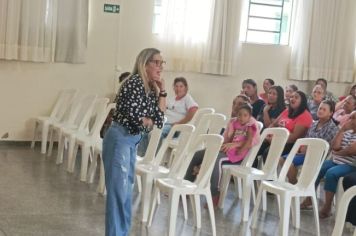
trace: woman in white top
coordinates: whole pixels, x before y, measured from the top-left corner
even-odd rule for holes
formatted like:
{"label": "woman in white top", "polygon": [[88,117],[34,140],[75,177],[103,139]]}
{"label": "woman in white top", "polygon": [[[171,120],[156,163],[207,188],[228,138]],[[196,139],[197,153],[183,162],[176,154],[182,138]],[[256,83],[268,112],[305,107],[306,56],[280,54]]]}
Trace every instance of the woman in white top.
{"label": "woman in white top", "polygon": [[[162,134],[161,138],[165,138],[168,134],[173,125],[178,124],[186,124],[191,120],[198,109],[198,105],[191,96],[188,92],[188,85],[187,80],[183,77],[178,77],[174,79],[173,87],[174,93],[175,91],[175,96],[167,98],[167,105],[165,113],[167,120],[162,129]],[[142,139],[138,147],[138,153],[140,156],[144,156],[149,142],[149,135],[147,135],[142,137]]]}
{"label": "woman in white top", "polygon": [[163,138],[167,136],[172,126],[176,124],[186,124],[191,120],[198,109],[198,105],[191,96],[188,92],[188,85],[187,80],[183,77],[178,77],[174,79],[173,88],[175,93],[175,97],[169,97],[167,100],[167,106],[165,114],[167,121],[163,128],[162,134]]}

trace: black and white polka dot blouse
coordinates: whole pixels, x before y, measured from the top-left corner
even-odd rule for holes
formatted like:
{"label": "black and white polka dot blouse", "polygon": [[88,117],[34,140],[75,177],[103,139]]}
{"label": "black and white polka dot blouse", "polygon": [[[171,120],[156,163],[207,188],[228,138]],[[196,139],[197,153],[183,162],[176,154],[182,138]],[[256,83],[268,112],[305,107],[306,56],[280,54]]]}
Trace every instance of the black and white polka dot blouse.
{"label": "black and white polka dot blouse", "polygon": [[154,122],[154,124],[161,128],[163,124],[164,114],[160,109],[158,105],[158,98],[152,90],[147,95],[144,88],[144,84],[138,73],[125,80],[115,100],[117,101],[116,110],[113,117],[113,121],[118,123],[127,128],[129,133],[133,135],[139,134],[141,132],[149,132],[142,124],[141,118],[146,117],[151,118]]}

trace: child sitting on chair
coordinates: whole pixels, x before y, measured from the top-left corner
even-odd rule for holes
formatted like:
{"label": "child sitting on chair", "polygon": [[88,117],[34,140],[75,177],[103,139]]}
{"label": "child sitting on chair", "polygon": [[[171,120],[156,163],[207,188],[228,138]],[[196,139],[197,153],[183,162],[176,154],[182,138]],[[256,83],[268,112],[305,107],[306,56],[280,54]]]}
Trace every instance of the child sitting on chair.
{"label": "child sitting on chair", "polygon": [[[211,189],[214,206],[217,205],[219,198],[219,187],[222,170],[222,165],[238,165],[245,158],[250,148],[259,142],[259,135],[260,131],[256,120],[252,116],[252,108],[250,104],[246,103],[237,108],[237,117],[230,120],[230,121],[224,134],[224,142],[218,155],[216,160],[211,178]],[[195,153],[186,173],[185,179],[192,181],[194,181],[199,171],[200,164],[202,163],[205,152],[205,150],[200,150]]]}

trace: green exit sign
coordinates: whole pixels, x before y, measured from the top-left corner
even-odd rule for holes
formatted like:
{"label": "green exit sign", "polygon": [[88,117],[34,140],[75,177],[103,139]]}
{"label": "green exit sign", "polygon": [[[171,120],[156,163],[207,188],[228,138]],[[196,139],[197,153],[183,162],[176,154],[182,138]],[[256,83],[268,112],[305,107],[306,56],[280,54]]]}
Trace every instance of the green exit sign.
{"label": "green exit sign", "polygon": [[120,11],[120,5],[108,4],[104,4],[104,12],[115,13],[119,13]]}

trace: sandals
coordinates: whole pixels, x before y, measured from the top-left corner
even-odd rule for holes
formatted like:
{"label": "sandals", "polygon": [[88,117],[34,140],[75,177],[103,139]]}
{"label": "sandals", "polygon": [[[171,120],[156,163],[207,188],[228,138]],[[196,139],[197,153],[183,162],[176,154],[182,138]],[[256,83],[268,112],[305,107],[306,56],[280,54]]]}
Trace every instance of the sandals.
{"label": "sandals", "polygon": [[325,219],[331,216],[333,214],[331,212],[327,212],[319,211],[319,218],[321,219]]}

